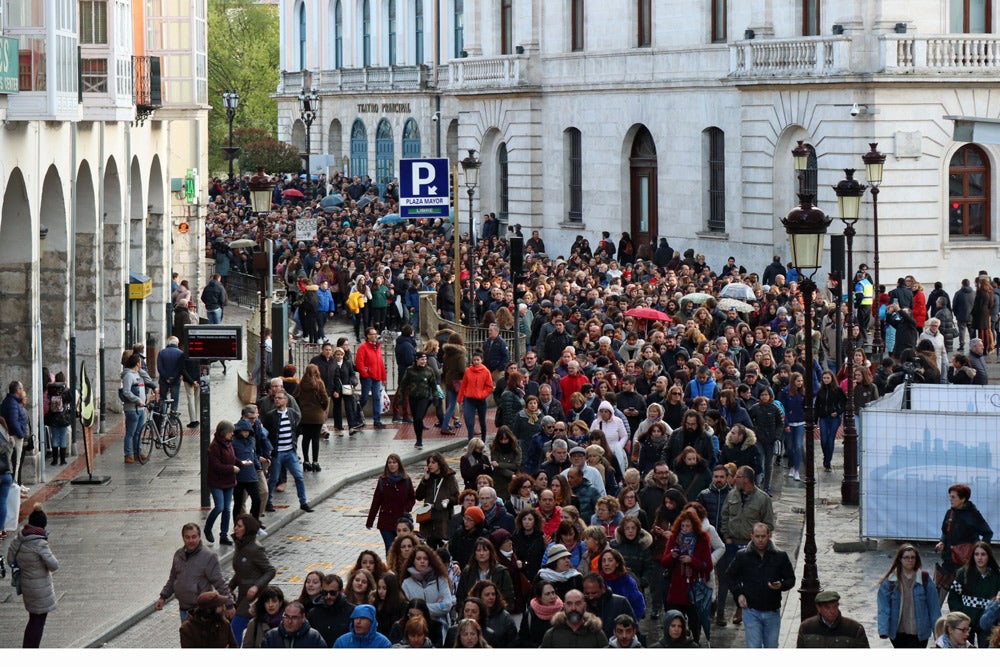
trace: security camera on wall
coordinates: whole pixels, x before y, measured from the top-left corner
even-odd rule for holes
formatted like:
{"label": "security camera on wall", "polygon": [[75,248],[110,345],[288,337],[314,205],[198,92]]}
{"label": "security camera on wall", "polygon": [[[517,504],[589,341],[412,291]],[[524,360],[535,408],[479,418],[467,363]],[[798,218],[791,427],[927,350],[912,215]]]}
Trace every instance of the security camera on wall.
{"label": "security camera on wall", "polygon": [[433,114],[432,115],[431,120],[436,123],[440,121],[441,116],[441,112],[438,111]]}
{"label": "security camera on wall", "polygon": [[861,112],[860,107],[858,103],[854,103],[852,107],[851,108],[850,113],[852,117],[857,117]]}

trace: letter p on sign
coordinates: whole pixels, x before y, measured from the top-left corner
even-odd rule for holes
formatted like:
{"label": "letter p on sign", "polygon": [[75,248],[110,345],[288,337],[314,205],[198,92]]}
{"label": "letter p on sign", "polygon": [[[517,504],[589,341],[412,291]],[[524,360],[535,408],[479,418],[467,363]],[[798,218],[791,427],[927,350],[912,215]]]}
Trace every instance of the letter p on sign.
{"label": "letter p on sign", "polygon": [[[426,162],[414,162],[412,165],[412,182],[415,196],[437,195],[437,187],[433,185],[435,178],[435,171],[432,164]],[[424,193],[423,186],[429,186]]]}

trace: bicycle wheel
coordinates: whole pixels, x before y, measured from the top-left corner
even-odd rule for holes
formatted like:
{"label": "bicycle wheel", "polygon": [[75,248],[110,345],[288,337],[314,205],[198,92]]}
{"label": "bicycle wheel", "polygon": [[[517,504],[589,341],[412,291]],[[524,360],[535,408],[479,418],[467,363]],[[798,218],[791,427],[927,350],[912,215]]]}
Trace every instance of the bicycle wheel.
{"label": "bicycle wheel", "polygon": [[143,465],[148,461],[154,446],[158,439],[158,433],[155,425],[151,422],[146,422],[143,427],[140,438],[140,456],[138,460]]}
{"label": "bicycle wheel", "polygon": [[162,447],[165,454],[169,457],[175,457],[180,450],[183,439],[183,430],[180,420],[176,417],[171,415],[166,418],[165,425],[164,436],[162,442]]}

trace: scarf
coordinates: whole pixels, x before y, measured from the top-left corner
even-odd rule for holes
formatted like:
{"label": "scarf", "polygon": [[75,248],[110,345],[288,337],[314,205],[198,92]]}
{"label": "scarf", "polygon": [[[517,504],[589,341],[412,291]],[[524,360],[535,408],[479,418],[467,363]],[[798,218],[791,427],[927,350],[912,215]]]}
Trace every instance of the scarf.
{"label": "scarf", "polygon": [[272,615],[267,613],[265,619],[268,627],[272,629],[276,627],[280,624],[282,619],[283,609],[279,609],[277,613]]}
{"label": "scarf", "polygon": [[415,567],[409,567],[408,570],[410,577],[423,586],[427,582],[436,578],[436,574],[433,569],[434,568],[429,567],[424,570],[419,570]]}
{"label": "scarf", "polygon": [[402,481],[403,477],[402,473],[397,472],[393,474],[391,473],[386,477],[387,481],[394,485],[395,485]]}
{"label": "scarf", "polygon": [[576,569],[572,568],[564,572],[558,572],[550,568],[544,567],[537,572],[538,578],[549,583],[564,583],[575,577],[580,575]]}
{"label": "scarf", "polygon": [[675,545],[682,555],[694,556],[696,541],[696,536],[694,532],[681,532],[678,536]]}
{"label": "scarf", "polygon": [[540,602],[538,598],[532,598],[530,601],[531,608],[537,617],[543,621],[550,621],[552,617],[563,609],[564,603],[557,595],[555,602],[550,605],[545,605]]}
{"label": "scarf", "polygon": [[485,519],[485,524],[491,524],[500,511],[500,505],[498,501],[489,512],[484,511]]}
{"label": "scarf", "polygon": [[529,424],[532,425],[536,424],[538,422],[541,415],[540,411],[530,412],[526,411],[526,414]]}

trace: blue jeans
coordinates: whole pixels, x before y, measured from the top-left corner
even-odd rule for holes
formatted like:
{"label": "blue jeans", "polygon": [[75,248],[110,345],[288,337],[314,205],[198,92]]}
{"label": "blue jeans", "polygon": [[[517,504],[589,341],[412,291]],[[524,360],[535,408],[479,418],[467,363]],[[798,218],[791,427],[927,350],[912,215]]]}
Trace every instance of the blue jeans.
{"label": "blue jeans", "polygon": [[784,432],[783,440],[785,449],[788,455],[790,468],[796,470],[800,468],[802,460],[802,446],[805,429],[804,425],[793,426],[788,427],[789,431]]}
{"label": "blue jeans", "polygon": [[215,310],[207,310],[207,317],[209,324],[221,324],[223,316],[223,310],[224,309],[220,308]]}
{"label": "blue jeans", "polygon": [[267,505],[272,505],[274,489],[277,484],[281,471],[286,468],[293,476],[300,505],[308,504],[307,503],[304,481],[301,467],[296,453],[294,449],[278,453],[272,461],[268,483],[268,494]]}
{"label": "blue jeans", "polygon": [[13,483],[13,476],[10,472],[0,474],[0,531],[4,530],[7,520],[7,499]]}
{"label": "blue jeans", "polygon": [[70,426],[54,426],[50,428],[51,438],[51,442],[50,444],[53,451],[64,450],[67,448],[68,437],[70,430]]}
{"label": "blue jeans", "polygon": [[819,417],[821,447],[823,455],[823,465],[825,469],[831,467],[835,444],[835,437],[841,421],[841,417]]}
{"label": "blue jeans", "polygon": [[471,439],[474,435],[476,417],[478,416],[481,429],[482,438],[485,442],[487,430],[486,418],[487,410],[487,400],[465,397],[463,403],[463,414],[466,424],[469,439]]}
{"label": "blue jeans", "polygon": [[210,491],[213,503],[213,507],[207,517],[205,527],[207,532],[213,528],[216,518],[221,514],[222,516],[220,534],[225,537],[228,534],[230,517],[234,492],[233,488],[225,489],[210,487]]}
{"label": "blue jeans", "polygon": [[142,409],[130,410],[131,409],[124,409],[125,421],[124,456],[129,457],[138,458],[140,451],[140,440],[142,428],[146,419],[146,412]]}
{"label": "blue jeans", "polygon": [[161,398],[165,399],[168,393],[173,402],[170,407],[170,409],[175,411],[179,409],[179,399],[182,380],[179,377],[168,385],[161,377],[159,384]]}
{"label": "blue jeans", "polygon": [[396,537],[396,532],[393,530],[389,530],[379,529],[379,531],[384,543],[386,554],[388,555],[390,548]]}
{"label": "blue jeans", "polygon": [[374,424],[381,425],[381,397],[382,385],[381,381],[363,377],[360,378],[361,388],[361,394],[358,406],[359,414],[363,414],[363,410],[368,398],[369,393],[371,393],[372,401],[372,415]]}
{"label": "blue jeans", "polygon": [[247,616],[235,615],[234,616],[231,622],[231,628],[235,637],[237,646],[241,646],[244,633],[251,619]]}
{"label": "blue jeans", "polygon": [[778,611],[764,611],[745,608],[742,617],[744,626],[746,645],[747,649],[768,648],[778,648],[780,626],[780,615]]}
{"label": "blue jeans", "polygon": [[446,429],[450,429],[452,425],[452,419],[455,413],[457,405],[457,393],[450,388],[445,388],[446,400],[446,405],[444,417],[442,421],[442,428]]}

